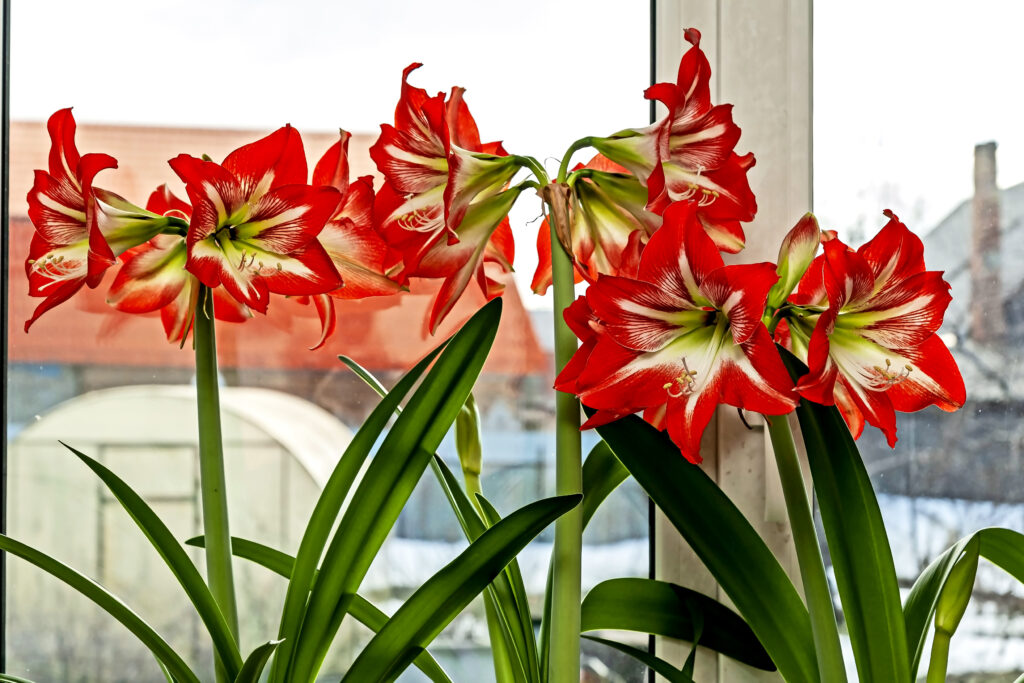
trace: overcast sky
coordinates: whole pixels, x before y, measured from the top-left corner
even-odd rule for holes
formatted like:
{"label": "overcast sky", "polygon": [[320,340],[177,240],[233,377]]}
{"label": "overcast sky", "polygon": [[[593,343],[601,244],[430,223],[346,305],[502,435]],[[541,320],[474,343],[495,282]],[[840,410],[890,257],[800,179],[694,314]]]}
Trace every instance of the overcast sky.
{"label": "overcast sky", "polygon": [[[647,2],[611,0],[486,3],[475,1],[335,2],[252,0],[237,3],[220,0],[89,0],[12,0],[11,118],[42,120],[58,108],[73,105],[79,121],[271,129],[288,122],[303,130],[346,129],[371,133],[392,116],[402,68],[414,60],[426,63],[413,80],[432,93],[462,84],[484,139],[503,139],[508,150],[538,157],[559,156],[576,137],[645,124],[648,108],[641,94],[649,79]],[[1013,0],[961,2],[859,0],[855,3],[819,2],[815,8],[815,210],[824,224],[853,237],[859,227],[870,236],[881,224],[881,209],[891,207],[918,231],[928,229],[971,193],[973,145],[988,140],[999,141],[1000,184],[1006,186],[1024,181],[1024,94],[1020,85],[1019,29],[1024,23],[1024,4]],[[532,203],[514,214],[518,277],[529,284],[537,224],[524,225],[539,211]]]}

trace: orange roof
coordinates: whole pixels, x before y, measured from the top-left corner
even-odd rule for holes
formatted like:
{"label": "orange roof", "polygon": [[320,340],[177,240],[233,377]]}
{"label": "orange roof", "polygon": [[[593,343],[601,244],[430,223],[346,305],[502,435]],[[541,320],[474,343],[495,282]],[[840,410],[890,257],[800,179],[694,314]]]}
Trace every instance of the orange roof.
{"label": "orange roof", "polygon": [[[191,352],[166,342],[158,316],[125,315],[110,308],[104,300],[114,269],[96,290],[82,289],[75,297],[42,316],[27,335],[22,326],[41,299],[28,297],[24,266],[33,229],[27,218],[26,195],[31,185],[33,169],[45,167],[49,142],[43,123],[12,122],[10,140],[11,213],[8,323],[10,362],[20,363],[190,367],[194,363]],[[244,324],[221,323],[218,327],[218,355],[222,366],[309,369],[338,367],[337,354],[344,354],[375,370],[407,369],[483,305],[484,297],[472,283],[434,338],[427,333],[425,320],[439,281],[413,281],[410,293],[355,301],[336,301],[338,325],[334,336],[318,351],[305,350],[319,339],[319,322],[313,308],[279,297],[272,301],[267,317],[259,314]],[[78,144],[80,152],[106,152],[119,160],[121,168],[99,174],[96,185],[117,192],[137,204],[144,204],[149,193],[160,184],[177,180],[165,161],[180,153],[207,154],[218,160],[242,144],[256,140],[268,132],[79,125]],[[496,342],[485,367],[486,371],[517,375],[546,372],[548,364],[511,278],[504,294],[504,310]],[[366,151],[373,140],[367,135],[354,135],[350,144],[353,177],[373,172]],[[319,157],[337,138],[333,134],[303,135],[311,168]]]}

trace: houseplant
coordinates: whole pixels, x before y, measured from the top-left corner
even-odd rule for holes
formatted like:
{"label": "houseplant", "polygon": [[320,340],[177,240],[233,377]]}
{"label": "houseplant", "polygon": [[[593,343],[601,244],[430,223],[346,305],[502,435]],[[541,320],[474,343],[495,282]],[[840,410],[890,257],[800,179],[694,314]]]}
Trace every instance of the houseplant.
{"label": "houseplant", "polygon": [[[800,681],[844,678],[834,613],[786,414],[797,410],[862,679],[912,680],[933,610],[940,636],[929,676],[941,680],[945,638],[954,631],[980,554],[1022,578],[1020,534],[989,529],[956,545],[931,567],[902,609],[879,511],[850,435],[868,422],[894,435],[894,409],[955,408],[964,401],[963,382],[936,333],[948,297],[939,273],[925,270],[919,242],[894,215],[876,239],[854,252],[807,216],[788,234],[777,264],[724,265],[720,251],[738,252],[756,206],[745,177],[754,157],[733,151],[740,135],[727,106],[710,103],[710,67],[691,28],[676,83],[655,85],[647,92],[670,112],[655,125],[573,142],[552,177],[535,158],[508,154],[498,143],[482,143],[459,87],[432,97],[407,82],[415,64],[405,71],[394,125],[386,125],[371,153],[386,179],[369,208],[368,180],[349,184],[344,135],[318,164],[309,186],[298,134],[288,126],[216,162],[182,154],[170,163],[188,191],[189,203],[159,189],[144,209],[92,185],[94,175],[114,162],[106,155],[78,155],[69,110],[53,115],[50,172],[40,172],[29,199],[38,234],[26,266],[31,294],[45,298],[33,319],[74,295],[122,258],[109,299],[126,313],[160,311],[169,340],[185,343],[190,333],[196,350],[204,501],[209,590],[156,517],[115,476],[84,454],[78,455],[107,483],[173,567],[211,632],[222,680],[251,680],[272,656],[271,680],[311,680],[346,613],[376,624],[380,631],[348,674],[354,680],[389,680],[399,673],[459,607],[494,578],[487,602],[500,679],[570,681],[577,675],[580,626],[620,627],[624,594],[651,606],[629,627],[700,642]],[[475,457],[470,388],[493,336],[497,304],[487,307],[447,344],[392,428],[328,545],[330,530],[373,442],[433,357],[429,357],[389,393],[339,463],[294,559],[229,536],[220,457],[213,320],[266,312],[271,294],[309,298],[321,316],[324,344],[334,324],[331,296],[350,296],[353,282],[375,295],[396,292],[414,276],[443,279],[427,325],[434,331],[473,277],[489,299],[501,293],[493,273],[512,266],[507,210],[531,189],[546,203],[535,287],[555,286],[556,317],[558,497],[529,507],[503,521],[468,480],[465,490],[431,453],[451,424],[461,419],[464,471]],[[628,470],[672,520],[731,597],[743,619],[705,597],[653,582],[615,584],[580,601],[580,537],[588,514]],[[724,494],[691,465],[712,410],[721,403],[767,415],[801,564],[807,608],[774,558]],[[355,594],[361,575],[413,485],[432,462],[473,545],[388,622]],[[291,579],[278,635],[244,661],[233,642],[231,552],[273,566]],[[550,596],[538,645],[511,556],[546,522],[558,516]],[[82,577],[10,539],[4,546],[81,588],[132,626],[175,680],[194,680],[195,672],[133,616]],[[590,479],[579,445],[580,407],[571,394],[580,395],[605,443],[589,457]],[[433,608],[440,582],[456,596],[430,620],[415,616]],[[685,681],[688,673],[634,651],[664,674]],[[599,156],[570,170],[574,153],[588,146]],[[587,296],[573,302],[576,279],[590,280]],[[371,505],[389,512],[372,520],[362,510]]]}

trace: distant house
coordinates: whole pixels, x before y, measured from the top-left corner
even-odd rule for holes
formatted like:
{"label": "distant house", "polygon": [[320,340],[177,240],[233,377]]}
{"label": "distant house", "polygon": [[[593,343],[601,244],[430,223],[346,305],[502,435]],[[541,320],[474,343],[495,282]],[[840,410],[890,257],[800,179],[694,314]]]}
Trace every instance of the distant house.
{"label": "distant house", "polygon": [[1024,469],[1021,458],[1024,445],[1024,297],[1024,183],[1002,190],[997,189],[995,169],[995,143],[986,143],[975,149],[975,196],[965,200],[923,238],[927,268],[944,271],[953,295],[941,331],[961,370],[967,389],[967,404],[958,413],[944,414],[934,408],[915,414],[897,416],[899,442],[892,452],[874,430],[869,428],[862,439],[862,449],[870,467],[882,474],[877,481],[883,491],[913,496],[1024,503]]}
{"label": "distant house", "polygon": [[[994,142],[975,149],[975,196],[965,200],[923,238],[927,268],[944,271],[953,296],[940,331],[958,364],[967,387],[967,403],[952,415],[932,408],[917,413],[897,415],[899,442],[891,450],[878,430],[868,427],[858,443],[879,495],[901,585],[905,590],[930,561],[964,535],[988,526],[1024,529],[1024,302],[1024,183],[1000,190],[996,186]],[[949,674],[977,675],[955,680],[1010,680],[1024,667],[1024,653],[1019,646],[1024,634],[1024,587],[984,561],[980,567],[972,604],[956,638]],[[1005,677],[986,678],[982,672]]]}

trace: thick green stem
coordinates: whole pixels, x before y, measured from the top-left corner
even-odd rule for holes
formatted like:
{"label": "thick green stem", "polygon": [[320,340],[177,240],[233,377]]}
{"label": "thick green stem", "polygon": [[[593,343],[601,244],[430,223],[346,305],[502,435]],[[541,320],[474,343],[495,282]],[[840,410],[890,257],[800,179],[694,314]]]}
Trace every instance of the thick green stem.
{"label": "thick green stem", "polygon": [[572,143],[564,155],[561,161],[557,177],[558,182],[565,182],[568,172],[568,167],[575,152],[581,149],[591,146],[592,137],[588,136],[580,139]]}
{"label": "thick green stem", "polygon": [[[208,580],[211,591],[227,621],[233,635],[238,638],[238,621],[235,598],[232,563],[232,553],[226,493],[226,481],[222,442],[212,291],[201,285],[195,313],[193,338],[195,349],[201,491]],[[227,680],[218,661],[217,672],[218,680]]]}
{"label": "thick green stem", "polygon": [[[582,522],[582,507],[578,507],[556,520],[553,559],[552,608],[549,647],[548,682],[553,683],[579,681],[580,647]],[[570,393],[556,392],[556,491],[559,496],[582,493],[582,451],[580,437],[580,407],[578,399]],[[562,213],[554,209],[550,215],[552,234],[552,271],[553,279],[555,360],[556,370],[561,370],[577,350],[577,339],[564,321],[563,312],[574,300],[574,275],[572,261],[559,245],[557,219]]]}
{"label": "thick green stem", "polygon": [[951,638],[952,634],[944,629],[936,628],[934,634],[931,655],[927,676],[926,683],[944,683],[946,677]]}
{"label": "thick green stem", "polygon": [[804,485],[804,481],[787,415],[769,418],[769,430],[785,499],[806,600],[810,614],[817,661],[821,681],[847,681],[840,644],[835,614],[813,521],[810,504]]}

